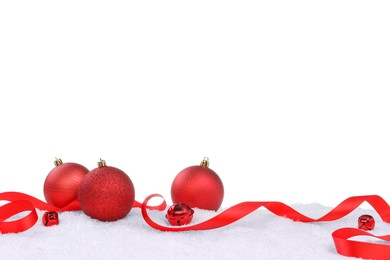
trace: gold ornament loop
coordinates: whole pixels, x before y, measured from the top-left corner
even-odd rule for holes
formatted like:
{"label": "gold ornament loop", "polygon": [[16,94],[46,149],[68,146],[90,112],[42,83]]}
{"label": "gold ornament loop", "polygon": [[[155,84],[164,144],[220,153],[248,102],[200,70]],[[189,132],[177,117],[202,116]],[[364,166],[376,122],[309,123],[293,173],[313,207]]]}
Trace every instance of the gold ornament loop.
{"label": "gold ornament loop", "polygon": [[200,165],[204,167],[208,167],[209,165],[209,158],[208,157],[204,157],[204,158]]}
{"label": "gold ornament loop", "polygon": [[103,167],[107,166],[106,163],[106,161],[101,159],[100,157],[100,161],[96,164],[98,164],[98,167]]}
{"label": "gold ornament loop", "polygon": [[58,166],[63,164],[62,160],[61,159],[56,157],[54,162],[55,166]]}

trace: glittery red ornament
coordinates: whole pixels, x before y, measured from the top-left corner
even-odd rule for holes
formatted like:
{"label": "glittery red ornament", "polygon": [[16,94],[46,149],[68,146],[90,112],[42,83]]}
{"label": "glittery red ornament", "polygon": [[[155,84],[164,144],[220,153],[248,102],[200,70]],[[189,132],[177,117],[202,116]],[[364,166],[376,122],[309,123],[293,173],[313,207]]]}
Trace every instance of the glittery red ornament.
{"label": "glittery red ornament", "polygon": [[183,203],[178,203],[180,204],[175,204],[169,207],[169,208],[166,215],[166,218],[172,226],[179,226],[189,224],[192,220],[194,212],[194,210],[190,208],[190,207]]}
{"label": "glittery red ornament", "polygon": [[175,178],[171,187],[171,193],[172,201],[177,204],[181,202],[193,208],[197,208],[209,210],[218,210],[222,203],[224,195],[224,189],[222,181],[216,173],[208,167],[209,161],[207,157],[201,162],[201,165],[188,167],[182,170]]}
{"label": "glittery red ornament", "polygon": [[78,196],[81,208],[85,214],[93,218],[103,221],[114,221],[125,217],[130,211],[133,205],[135,197],[135,192],[133,184],[131,180],[126,173],[119,169],[111,166],[106,165],[105,161],[102,160],[98,163],[99,167],[89,172],[80,185]]}
{"label": "glittery red ornament", "polygon": [[75,163],[62,163],[61,159],[56,159],[55,162],[56,167],[51,170],[47,176],[44,183],[44,194],[45,198],[48,203],[60,208],[65,206],[69,204],[73,201],[77,199],[78,193],[78,189],[81,182],[89,170],[85,167],[79,164]]}

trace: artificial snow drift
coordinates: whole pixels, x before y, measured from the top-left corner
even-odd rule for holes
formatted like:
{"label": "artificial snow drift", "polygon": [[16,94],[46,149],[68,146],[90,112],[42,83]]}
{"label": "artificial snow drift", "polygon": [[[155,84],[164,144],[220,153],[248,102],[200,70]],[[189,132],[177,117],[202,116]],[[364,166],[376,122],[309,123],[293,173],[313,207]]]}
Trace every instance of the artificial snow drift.
{"label": "artificial snow drift", "polygon": [[[376,219],[376,227],[372,232],[377,235],[390,234],[390,225],[383,222],[374,210],[359,208],[343,218],[332,222],[306,223],[295,222],[289,219],[276,216],[264,208],[257,210],[244,218],[226,227],[205,231],[169,232],[161,232],[150,227],[143,221],[140,208],[135,208],[123,219],[112,222],[103,222],[90,218],[81,211],[59,213],[60,224],[56,226],[46,227],[42,224],[41,219],[44,212],[38,210],[39,220],[33,228],[21,233],[0,235],[0,245],[1,259],[136,259],[269,259],[351,259],[337,254],[330,234],[335,230],[342,227],[357,227],[357,218],[363,214],[370,214]],[[319,204],[298,204],[291,207],[312,218],[318,218],[332,209]],[[217,212],[195,209],[193,224],[198,223],[215,216]],[[161,224],[169,225],[165,217],[165,211],[148,211],[153,220]],[[221,208],[218,212],[225,210]]]}

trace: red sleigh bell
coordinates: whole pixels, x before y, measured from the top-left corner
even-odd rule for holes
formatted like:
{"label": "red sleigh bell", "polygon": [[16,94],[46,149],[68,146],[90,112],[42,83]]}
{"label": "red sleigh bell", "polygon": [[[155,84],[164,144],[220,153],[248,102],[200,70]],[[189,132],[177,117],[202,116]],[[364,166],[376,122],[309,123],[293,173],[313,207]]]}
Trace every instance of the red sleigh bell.
{"label": "red sleigh bell", "polygon": [[58,213],[53,211],[54,212],[45,212],[42,217],[42,221],[45,227],[46,226],[50,226],[57,225],[59,224],[59,220]]}
{"label": "red sleigh bell", "polygon": [[366,215],[361,215],[358,219],[358,228],[360,229],[369,231],[374,229],[375,225],[375,221],[373,217],[370,215],[364,214]]}
{"label": "red sleigh bell", "polygon": [[190,207],[183,203],[173,204],[167,211],[166,217],[170,224],[174,226],[179,226],[189,224],[193,218],[194,210],[190,208]]}

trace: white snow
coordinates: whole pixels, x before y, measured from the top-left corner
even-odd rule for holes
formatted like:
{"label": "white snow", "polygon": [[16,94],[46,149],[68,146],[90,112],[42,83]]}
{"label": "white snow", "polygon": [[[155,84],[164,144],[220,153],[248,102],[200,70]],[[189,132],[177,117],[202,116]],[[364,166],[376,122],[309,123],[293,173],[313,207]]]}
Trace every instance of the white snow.
{"label": "white snow", "polygon": [[[126,218],[113,222],[103,222],[89,218],[81,211],[60,213],[60,225],[49,227],[42,226],[41,218],[44,211],[38,211],[40,219],[34,227],[22,233],[0,235],[0,245],[1,259],[141,259],[288,259],[349,259],[336,253],[331,234],[335,230],[342,227],[356,227],[358,217],[362,214],[370,214],[376,219],[376,227],[372,232],[379,235],[388,234],[390,230],[390,225],[383,223],[374,210],[359,208],[343,218],[333,222],[307,223],[294,222],[286,218],[278,217],[263,208],[228,226],[214,230],[202,231],[172,232],[162,232],[149,227],[143,219],[139,208],[133,208]],[[331,209],[320,204],[295,204],[291,206],[302,213],[314,218],[320,217]],[[195,214],[192,223],[198,223],[214,216],[217,212],[195,209]],[[165,211],[148,211],[153,220],[161,224],[169,225],[165,219]]]}

